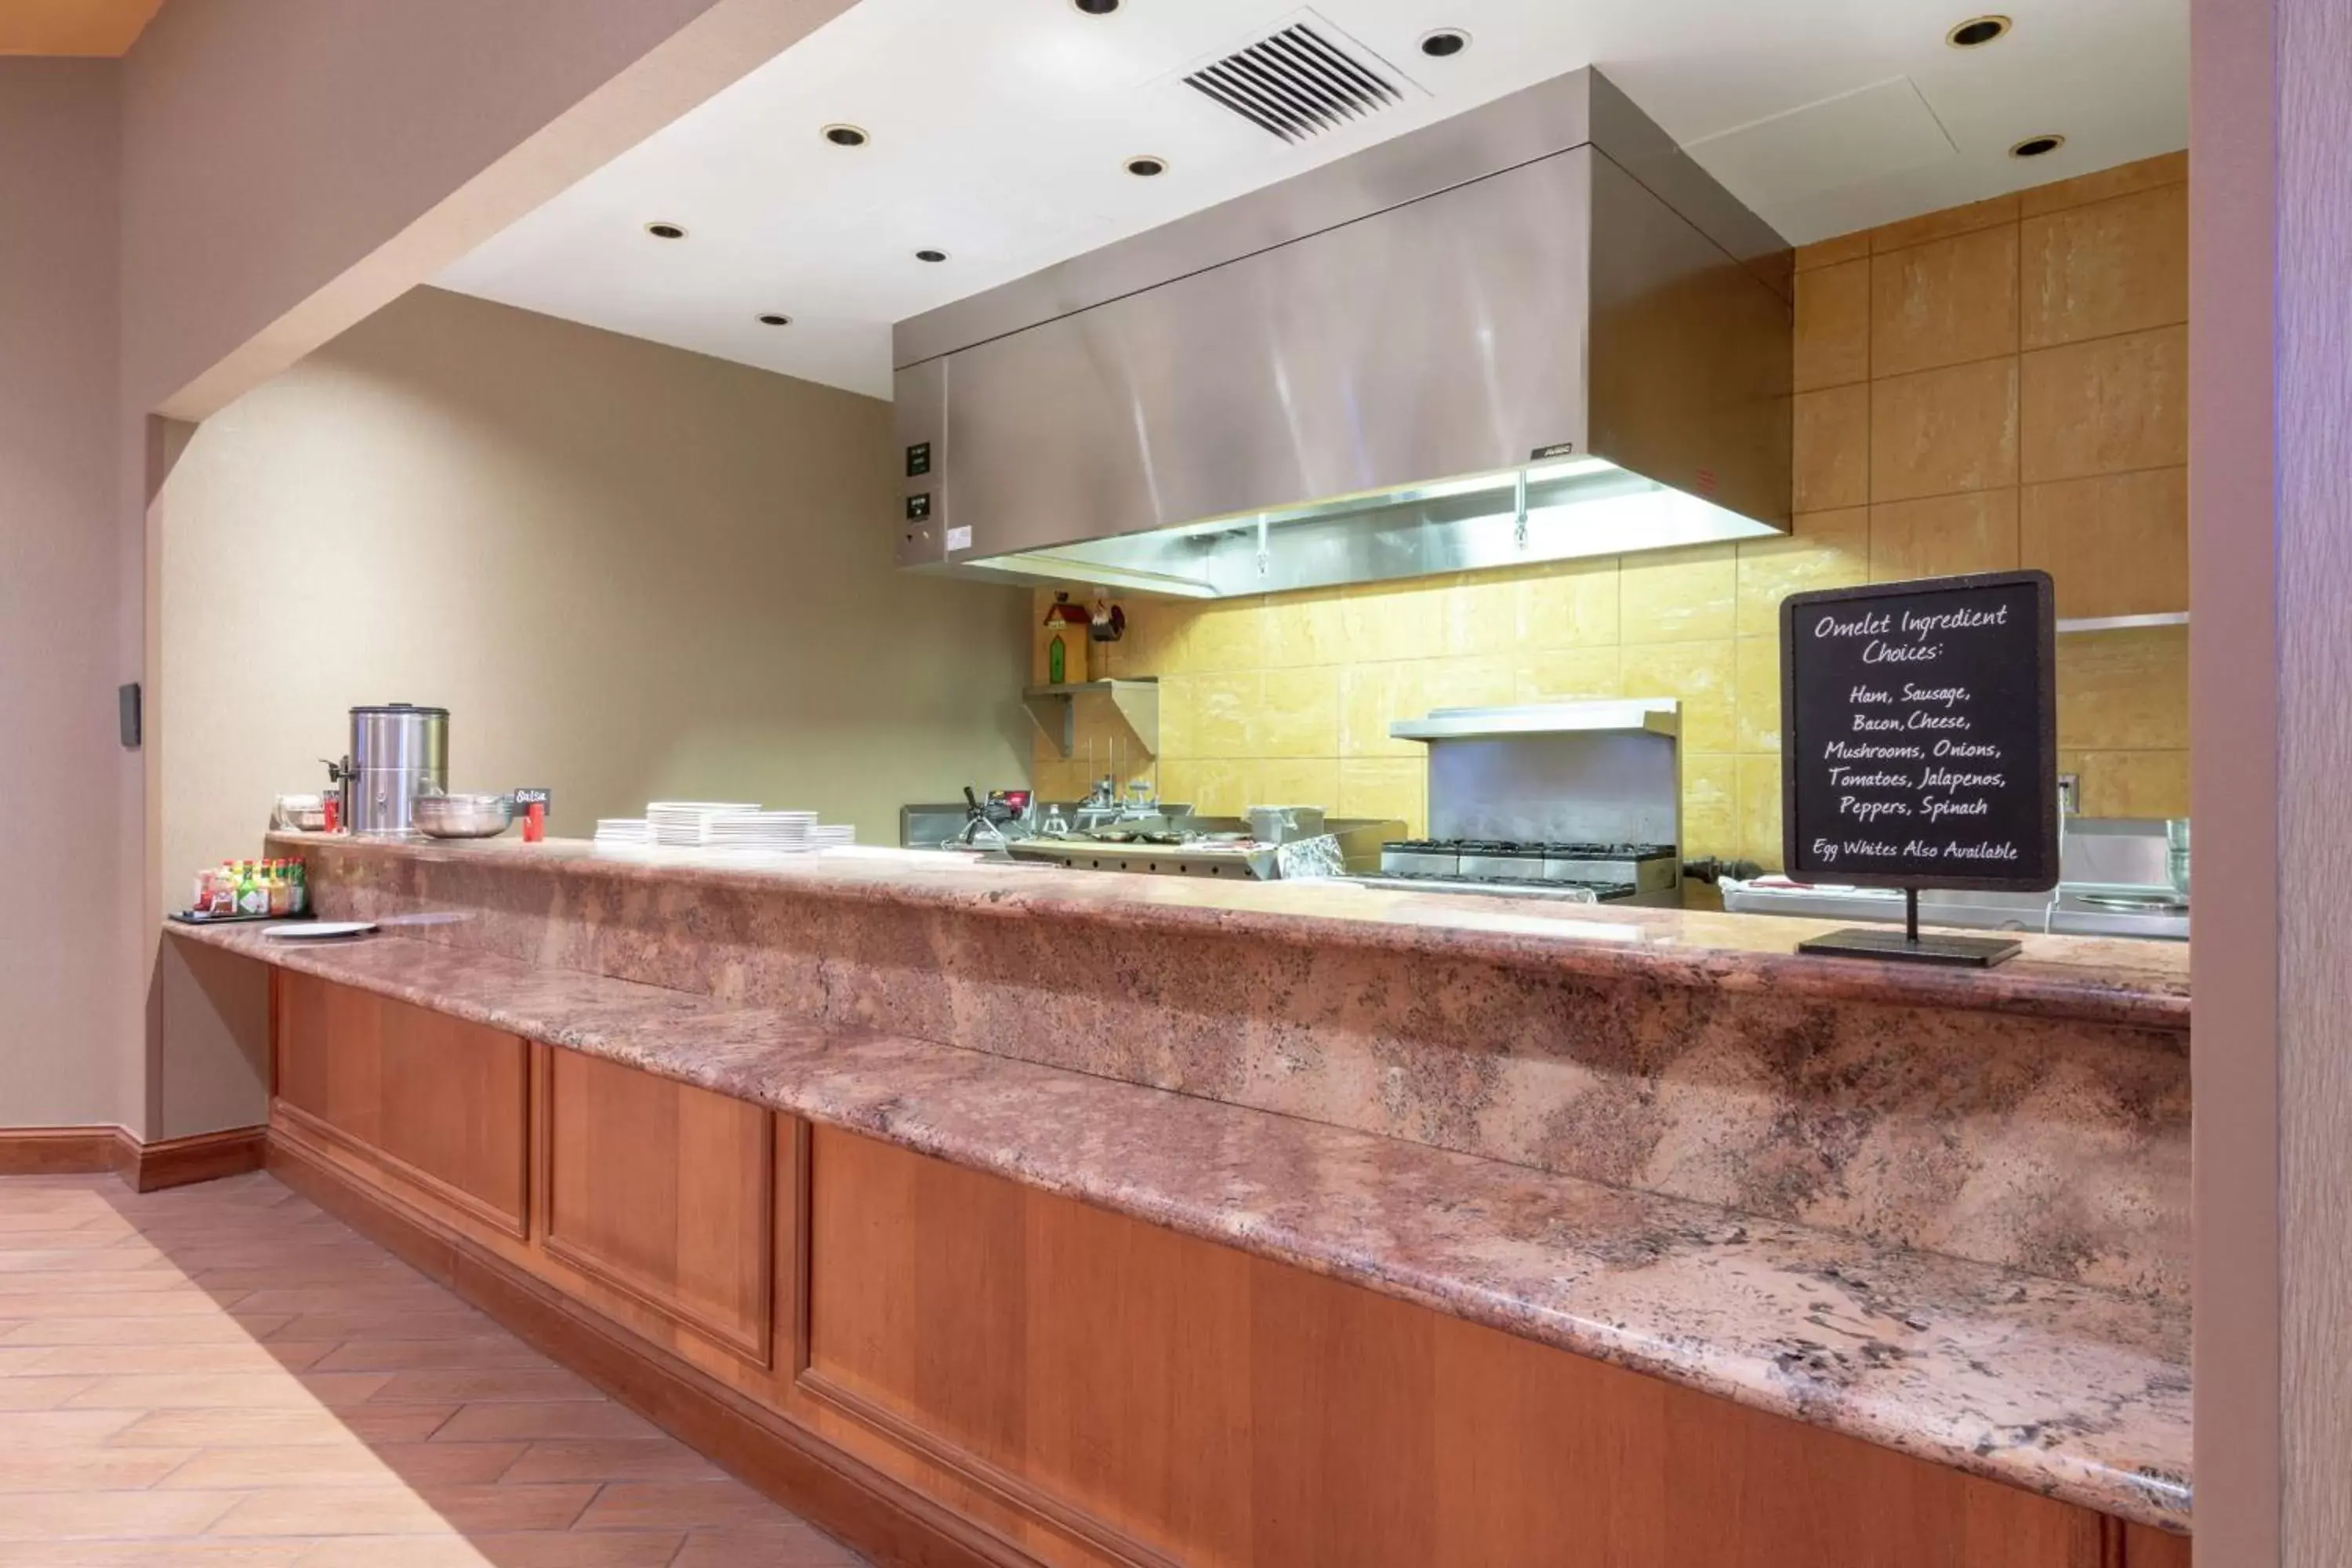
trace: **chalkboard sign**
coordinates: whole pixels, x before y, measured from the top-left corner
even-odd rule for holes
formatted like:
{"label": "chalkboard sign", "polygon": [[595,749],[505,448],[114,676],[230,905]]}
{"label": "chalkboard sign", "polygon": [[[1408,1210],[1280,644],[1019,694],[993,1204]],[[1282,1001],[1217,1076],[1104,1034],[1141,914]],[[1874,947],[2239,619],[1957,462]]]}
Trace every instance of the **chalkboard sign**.
{"label": "chalkboard sign", "polygon": [[1792,595],[1781,603],[1784,869],[1799,880],[1913,889],[2042,890],[2059,881],[2053,584],[2044,572],[2010,572]]}

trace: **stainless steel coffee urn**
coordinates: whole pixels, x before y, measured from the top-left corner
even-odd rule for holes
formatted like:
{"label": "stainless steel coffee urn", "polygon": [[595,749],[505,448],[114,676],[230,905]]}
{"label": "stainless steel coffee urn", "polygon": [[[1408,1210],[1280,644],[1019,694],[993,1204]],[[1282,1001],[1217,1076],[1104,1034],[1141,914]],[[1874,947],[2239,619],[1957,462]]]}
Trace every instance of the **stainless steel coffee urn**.
{"label": "stainless steel coffee urn", "polygon": [[404,837],[414,836],[413,804],[419,795],[446,793],[448,710],[396,703],[351,709],[351,752],[338,771],[343,797],[342,822],[351,832],[359,836]]}

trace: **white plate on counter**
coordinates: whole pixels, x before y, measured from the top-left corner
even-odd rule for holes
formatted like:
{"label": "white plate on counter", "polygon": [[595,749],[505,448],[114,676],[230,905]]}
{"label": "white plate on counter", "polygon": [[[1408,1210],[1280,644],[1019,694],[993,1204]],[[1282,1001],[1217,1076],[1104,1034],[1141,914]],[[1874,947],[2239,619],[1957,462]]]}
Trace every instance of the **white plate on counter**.
{"label": "white plate on counter", "polygon": [[268,938],[282,940],[325,940],[352,936],[374,931],[378,927],[373,921],[306,921],[267,928],[261,934]]}

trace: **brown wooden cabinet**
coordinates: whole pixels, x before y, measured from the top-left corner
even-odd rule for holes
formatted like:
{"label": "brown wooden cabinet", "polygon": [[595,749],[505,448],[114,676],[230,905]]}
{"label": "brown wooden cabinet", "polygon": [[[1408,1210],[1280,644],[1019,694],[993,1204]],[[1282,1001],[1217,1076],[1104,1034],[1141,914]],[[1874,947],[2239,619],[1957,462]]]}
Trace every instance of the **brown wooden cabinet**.
{"label": "brown wooden cabinet", "polygon": [[274,1122],[342,1162],[358,1163],[397,1184],[407,1197],[437,1206],[475,1227],[520,1238],[526,1234],[528,1054],[522,1039],[436,1012],[281,969],[274,973]]}
{"label": "brown wooden cabinet", "polygon": [[283,971],[276,986],[274,1151],[410,1226],[422,1222],[482,1268],[590,1310],[611,1327],[583,1363],[676,1367],[664,1420],[698,1411],[788,1503],[823,1509],[814,1479],[859,1472],[898,1535],[920,1534],[925,1562],[1271,1568],[2188,1568],[2186,1542],[1475,1325],[1342,1282],[715,1093]]}
{"label": "brown wooden cabinet", "polygon": [[2105,1568],[2111,1531],[2099,1515],[1504,1334],[1318,1275],[1193,1239],[844,1132],[817,1128],[811,1173],[807,1386],[998,1489],[1021,1496],[1067,1535],[1119,1560],[1286,1568],[1508,1564],[1519,1568]]}
{"label": "brown wooden cabinet", "polygon": [[592,1281],[762,1367],[773,1362],[775,1163],[772,1115],[762,1108],[563,1049],[546,1051],[542,1128],[541,1244],[548,1256]]}

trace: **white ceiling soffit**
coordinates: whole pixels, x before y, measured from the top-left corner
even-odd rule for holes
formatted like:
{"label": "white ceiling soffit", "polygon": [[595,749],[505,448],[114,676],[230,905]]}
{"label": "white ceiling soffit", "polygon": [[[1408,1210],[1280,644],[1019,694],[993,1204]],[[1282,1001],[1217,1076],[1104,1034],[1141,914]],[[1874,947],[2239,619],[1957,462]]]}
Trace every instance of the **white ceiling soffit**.
{"label": "white ceiling soffit", "polygon": [[1910,79],[1898,77],[1690,142],[1685,150],[1733,190],[1772,190],[1780,200],[1790,203],[1958,157],[1959,151]]}
{"label": "white ceiling soffit", "polygon": [[[863,0],[816,33],[488,242],[436,279],[446,288],[880,396],[890,394],[890,324],[1582,66],[1595,63],[1735,192],[1794,242],[1818,238],[2179,148],[2187,142],[2188,0],[1982,0],[2015,18],[2011,34],[1978,51],[1950,48],[1944,35],[1977,12],[1958,0],[1127,0],[1109,16],[1081,15],[1068,0]],[[1397,84],[1397,100],[1294,141],[1275,136],[1184,81],[1188,74],[1302,21]],[[1423,54],[1419,40],[1440,26],[1467,31],[1470,47],[1446,58]],[[2045,131],[2064,133],[2065,146],[2038,161],[2009,158],[2011,144]],[[822,138],[834,122],[863,127],[871,142],[845,150]],[[1139,154],[1166,160],[1167,174],[1138,179],[1121,165]],[[653,221],[684,226],[685,240],[647,237]]]}

